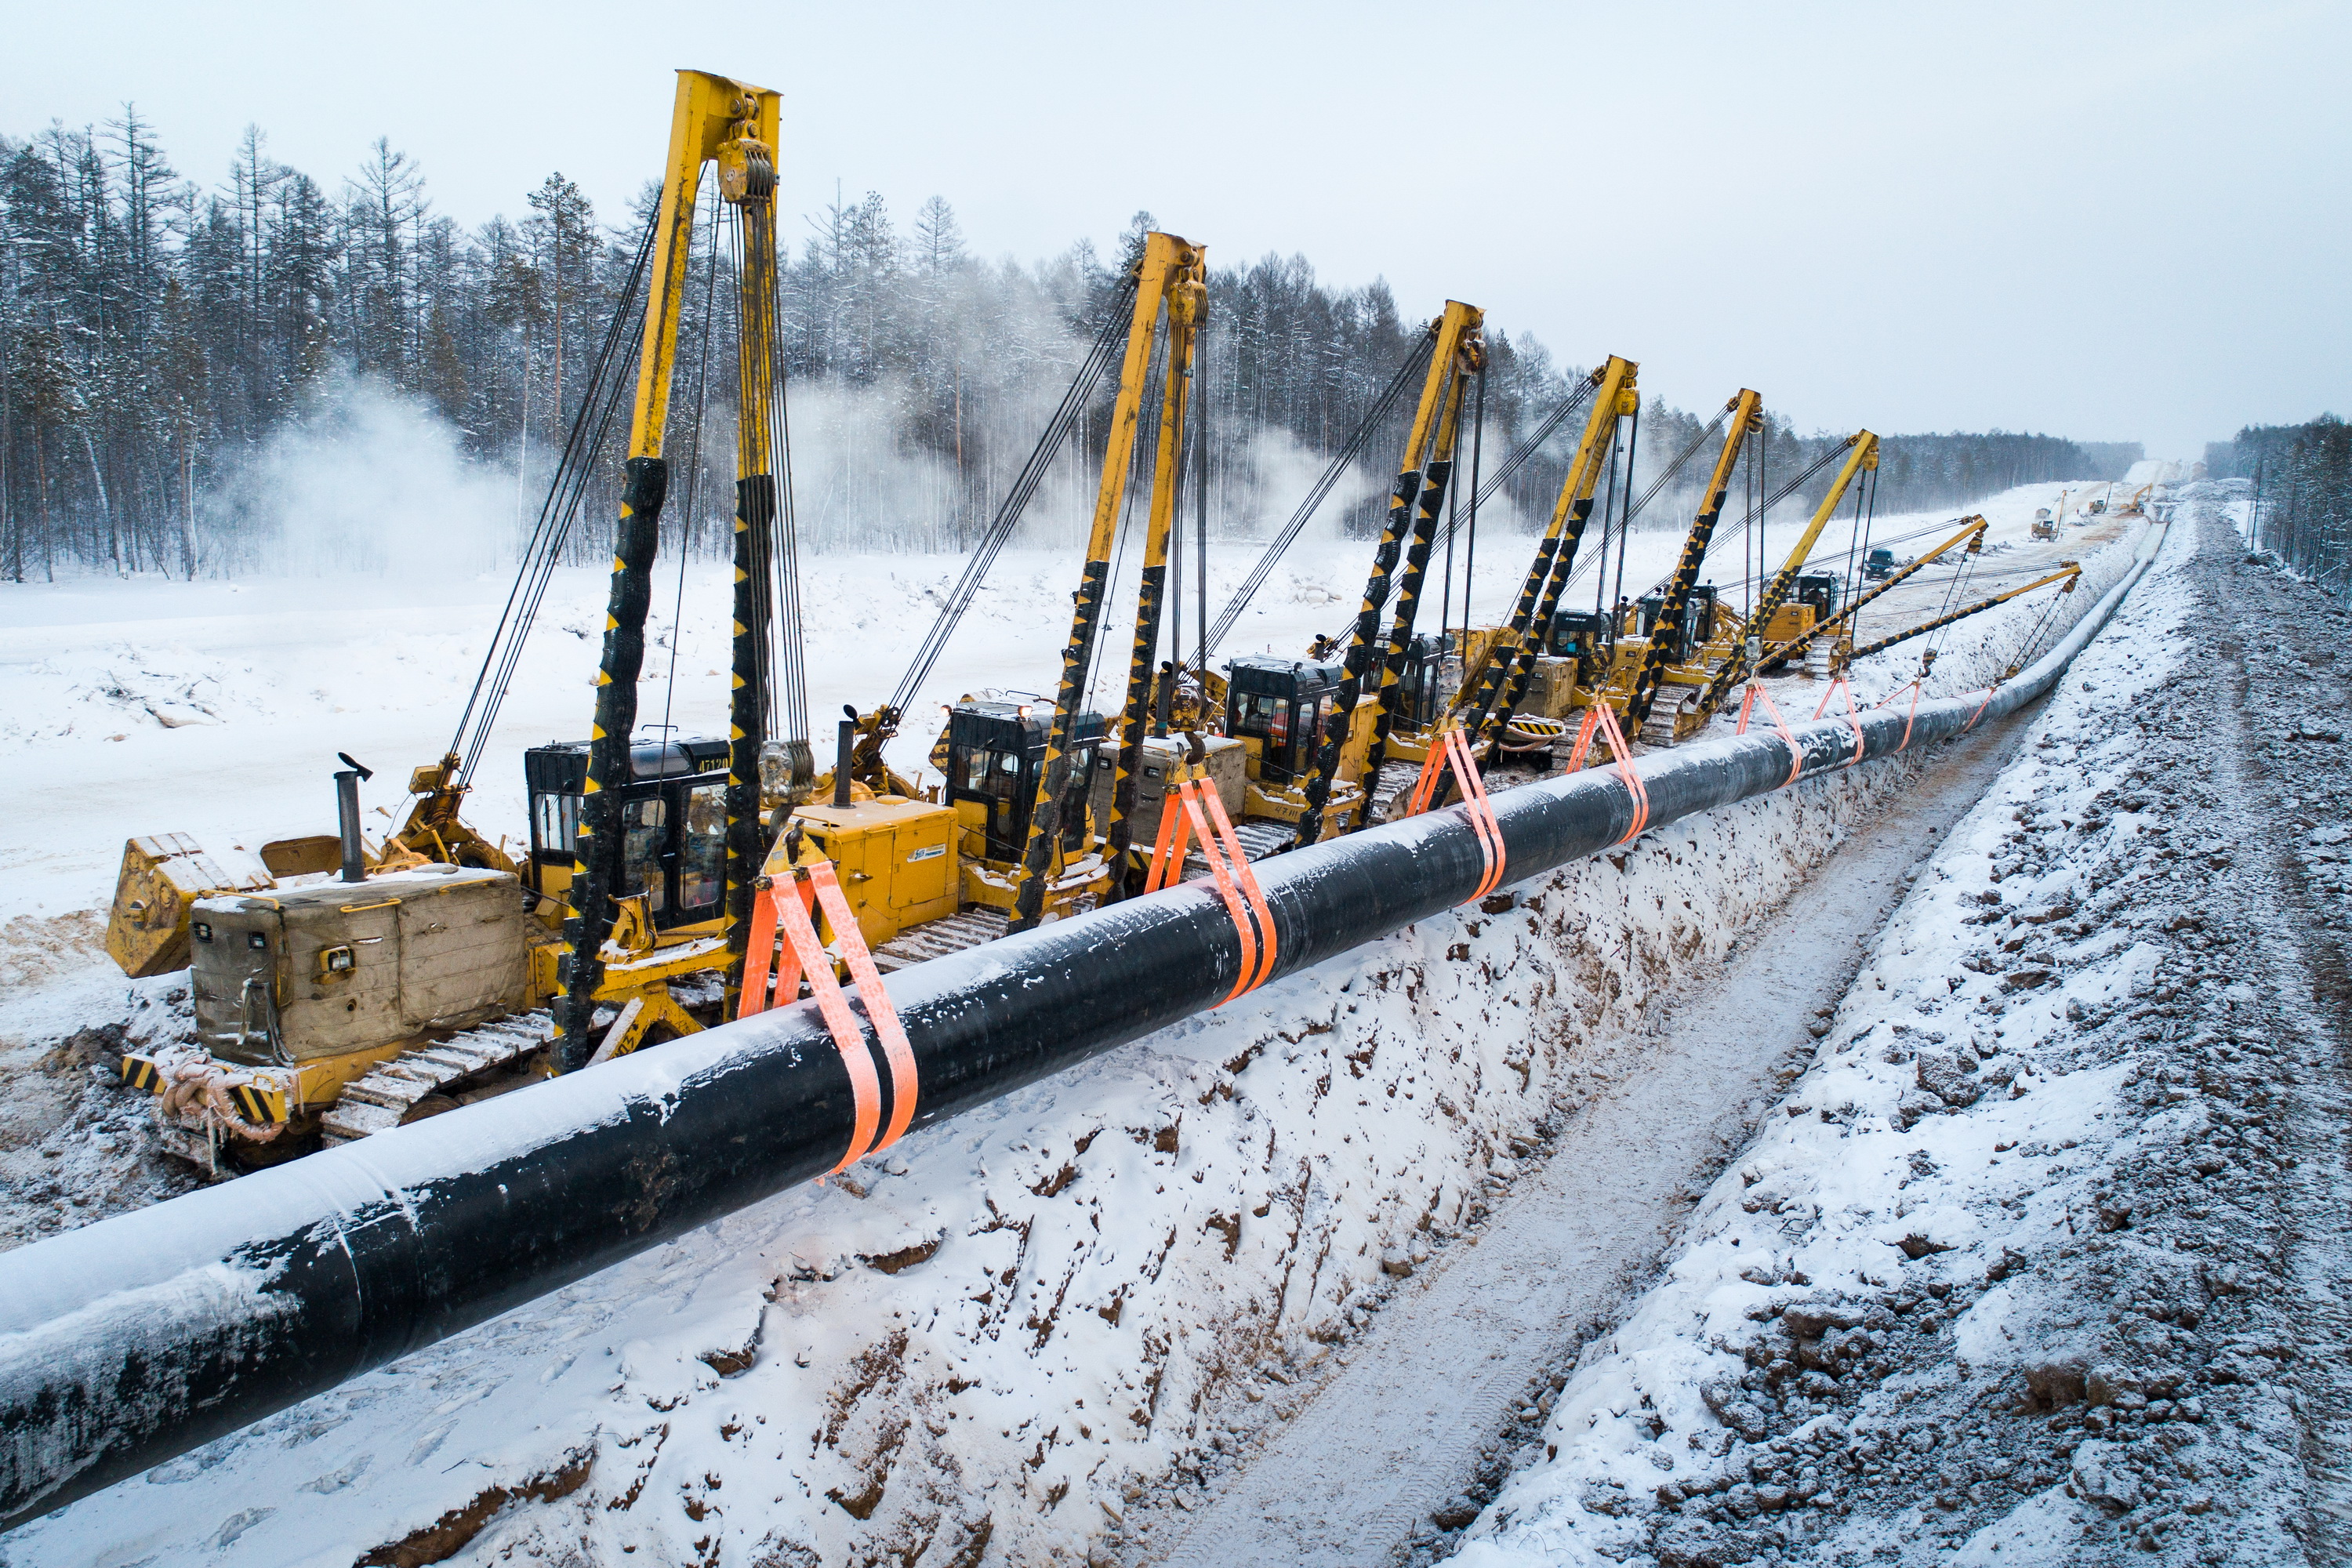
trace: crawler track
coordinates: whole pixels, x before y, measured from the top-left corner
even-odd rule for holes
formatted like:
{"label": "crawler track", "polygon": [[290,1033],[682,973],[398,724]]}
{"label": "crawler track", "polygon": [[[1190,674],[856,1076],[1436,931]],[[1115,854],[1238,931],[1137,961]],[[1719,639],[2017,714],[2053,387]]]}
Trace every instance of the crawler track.
{"label": "crawler track", "polygon": [[461,1092],[541,1049],[551,1037],[551,1017],[543,1010],[503,1019],[404,1053],[383,1063],[349,1086],[337,1102],[321,1119],[321,1142],[324,1148],[352,1142],[410,1121],[421,1103],[436,1095],[455,1102]]}

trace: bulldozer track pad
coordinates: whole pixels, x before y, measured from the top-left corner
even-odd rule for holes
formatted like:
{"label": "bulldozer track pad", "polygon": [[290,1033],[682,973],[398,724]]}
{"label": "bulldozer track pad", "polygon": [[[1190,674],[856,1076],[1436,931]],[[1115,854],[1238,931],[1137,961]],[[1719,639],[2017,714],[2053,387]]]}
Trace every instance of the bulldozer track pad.
{"label": "bulldozer track pad", "polygon": [[500,1020],[406,1052],[382,1063],[349,1086],[320,1121],[323,1147],[352,1142],[401,1124],[430,1096],[447,1096],[447,1089],[467,1079],[509,1066],[543,1047],[551,1037],[551,1017],[542,1012]]}
{"label": "bulldozer track pad", "polygon": [[964,951],[1006,935],[1009,921],[1006,910],[976,906],[912,928],[872,950],[877,970],[886,974],[915,963]]}

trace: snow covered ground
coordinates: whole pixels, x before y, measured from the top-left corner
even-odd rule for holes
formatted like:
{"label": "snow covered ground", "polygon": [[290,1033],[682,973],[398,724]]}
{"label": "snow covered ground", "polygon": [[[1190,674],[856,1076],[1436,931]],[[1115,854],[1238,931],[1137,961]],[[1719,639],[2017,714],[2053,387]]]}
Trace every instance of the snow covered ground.
{"label": "snow covered ground", "polygon": [[1835,1563],[2343,1562],[2346,1542],[2344,988],[2342,611],[2251,563],[2210,488],[2114,627],[2084,654],[2036,723],[2031,748],[1960,826],[1887,930],[1811,1068],[1699,1205],[1660,1283],[1580,1363],[1512,1479],[1467,1532],[1464,1564]]}
{"label": "snow covered ground", "polygon": [[[508,587],[502,575],[465,580],[325,578],[186,583],[82,578],[49,584],[0,584],[0,666],[12,695],[0,718],[0,788],[17,805],[0,825],[0,921],[58,921],[106,905],[124,837],[161,830],[241,843],[331,826],[334,752],[346,750],[380,771],[362,791],[365,809],[397,812],[409,767],[438,757],[448,744]],[[887,694],[962,565],[958,557],[815,556],[804,567],[811,704],[819,727],[846,701],[869,707]],[[521,749],[585,732],[605,590],[602,569],[558,572],[476,783],[470,818],[491,837],[525,833]],[[910,712],[919,716],[978,688],[1049,689],[1056,675],[1076,567],[1066,554],[1009,549]],[[693,732],[724,732],[728,595],[723,567],[690,563],[681,601],[673,562],[658,568],[640,718]],[[1344,630],[1360,596],[1368,543],[1304,541],[1292,549],[1221,651],[1301,651],[1315,634]],[[1504,613],[1528,566],[1528,542],[1484,539],[1473,611],[1482,622]],[[2025,487],[1982,504],[1995,545],[2013,545],[2021,563],[2049,553],[2022,544],[2032,509],[2056,501],[2055,486]],[[1681,535],[1661,529],[1633,535],[1624,581],[1636,593],[1672,565]],[[1259,556],[1256,545],[1213,546],[1210,601],[1221,607]],[[897,743],[892,759],[906,772],[921,768],[937,727],[918,717]],[[1707,576],[1728,584],[1737,573],[1736,539],[1720,542]],[[1919,531],[1942,517],[1879,518],[1881,537]],[[1795,518],[1775,519],[1766,542],[1783,551],[1795,536]],[[1105,642],[1120,647],[1129,624],[1113,616]]]}
{"label": "snow covered ground", "polygon": [[[1465,1237],[1521,1161],[1540,1158],[1559,1111],[1601,1086],[1607,1042],[1637,1025],[1646,999],[1709,963],[1853,825],[1899,791],[1908,763],[1740,808],[1523,889],[1517,905],[1428,924],[908,1142],[886,1169],[781,1197],[16,1533],[0,1549],[9,1563],[345,1560],[419,1533],[407,1559],[489,1521],[457,1561],[516,1554],[601,1563],[643,1547],[656,1562],[1040,1561],[1094,1549],[1131,1493],[1234,1462],[1244,1443],[1201,1415],[1226,1398],[1279,1414],[1297,1400],[1277,1391],[1370,1320],[1364,1310],[1431,1248]],[[488,593],[356,597],[317,584],[248,585],[249,612],[222,585],[25,591],[0,646],[29,700],[10,710],[12,790],[26,802],[0,841],[0,885],[20,928],[51,937],[43,963],[5,978],[15,1044],[47,1052],[92,1017],[123,1018],[123,989],[89,946],[125,834],[173,828],[240,841],[319,822],[333,749],[398,765],[439,752],[487,629]],[[812,700],[873,701],[953,563],[903,558],[811,563]],[[1066,563],[1009,557],[930,696],[1045,682],[1066,610]],[[553,594],[493,755],[580,729],[603,583],[583,573]],[[1365,550],[1306,549],[1230,646],[1295,647],[1350,613]],[[118,1172],[133,1133],[117,1095],[92,1089],[61,1130],[22,1129],[0,1163],[71,1159]],[[679,723],[718,719],[720,608],[688,599],[679,647]],[[1989,616],[1939,669],[1954,685],[2012,650],[2021,616]],[[475,819],[493,834],[520,827],[520,788],[491,767]],[[1668,563],[1677,540],[1638,536],[1628,584]],[[2017,537],[2043,495],[2001,500],[1995,538]],[[1505,559],[1477,592],[1497,605],[1525,563]],[[1218,577],[1239,579],[1248,551],[1218,558]],[[42,1226],[86,1217],[54,1205]]]}
{"label": "snow covered ground", "polygon": [[233,1544],[241,1563],[352,1558],[462,1511],[492,1490],[553,1489],[593,1455],[578,1489],[548,1507],[509,1510],[459,1559],[491,1563],[510,1552],[608,1562],[634,1547],[658,1562],[871,1562],[924,1552],[1022,1563],[1083,1552],[1135,1492],[1222,1464],[1234,1417],[1203,1415],[1259,1391],[1269,1418],[1416,1258],[1465,1240],[1560,1109],[1609,1080],[1598,1047],[1790,888],[1853,823],[1899,795],[1906,765],[1871,769],[1655,835],[1619,866],[1599,859],[1522,889],[1509,908],[1435,921],[908,1141],[884,1166],[782,1196],[268,1421],[11,1537],[11,1563],[183,1562]]}

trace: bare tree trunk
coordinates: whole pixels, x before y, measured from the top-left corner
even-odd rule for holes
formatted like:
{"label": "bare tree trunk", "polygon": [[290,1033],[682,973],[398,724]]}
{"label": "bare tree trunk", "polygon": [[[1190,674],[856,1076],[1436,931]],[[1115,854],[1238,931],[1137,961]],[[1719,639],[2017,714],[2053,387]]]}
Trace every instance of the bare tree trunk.
{"label": "bare tree trunk", "polygon": [[119,576],[124,573],[121,536],[106,484],[88,427],[83,426],[81,433],[93,481],[98,492],[101,509],[101,516],[106,531],[111,561]]}
{"label": "bare tree trunk", "polygon": [[34,447],[37,485],[41,526],[45,574],[48,581],[54,582],[54,556],[46,470],[43,426],[37,417],[34,431]]}
{"label": "bare tree trunk", "polygon": [[199,559],[194,496],[193,467],[194,441],[192,431],[184,443],[184,479],[183,483],[185,566],[188,579],[192,584],[196,578]]}

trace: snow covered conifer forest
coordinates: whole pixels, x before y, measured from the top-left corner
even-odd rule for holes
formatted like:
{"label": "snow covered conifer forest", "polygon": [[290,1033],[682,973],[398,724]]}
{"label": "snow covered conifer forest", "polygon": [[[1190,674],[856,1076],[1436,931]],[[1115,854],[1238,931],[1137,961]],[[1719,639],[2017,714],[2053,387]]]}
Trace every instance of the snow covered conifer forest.
{"label": "snow covered conifer forest", "polygon": [[[21,582],[87,568],[186,577],[264,570],[380,569],[422,534],[495,557],[529,521],[579,405],[647,211],[600,214],[572,181],[551,172],[519,209],[471,227],[435,206],[423,169],[383,138],[359,170],[322,179],[277,162],[260,128],[248,127],[230,167],[210,181],[184,175],[133,107],[103,126],[0,138],[0,577]],[[974,538],[1067,383],[1123,258],[1084,240],[1041,262],[972,255],[948,201],[933,195],[903,224],[873,194],[808,215],[781,284],[802,538],[815,549],[957,551]],[[1206,234],[1217,268],[1202,356],[1213,528],[1249,538],[1277,523],[1385,386],[1436,300],[1398,301],[1384,282],[1328,287],[1304,256],[1223,257]],[[2025,482],[2120,475],[2139,448],[2000,432],[1889,438],[1879,503],[1893,511],[1955,507]],[[704,377],[702,342],[730,341],[733,290],[703,223],[681,342],[680,408],[703,407],[701,442],[674,416],[673,462],[706,469],[678,518],[690,550],[717,549],[730,498],[732,394],[724,354]],[[1576,369],[1530,335],[1491,322],[1486,434],[1498,456],[1559,400]],[[1078,529],[1084,474],[1067,458],[1026,525],[1043,544]],[[1385,458],[1335,496],[1328,519],[1349,532],[1376,529]],[[1650,465],[1680,449],[1715,412],[1685,413],[1652,401],[1642,447]],[[1776,417],[1764,441],[1768,468],[1806,464],[1842,432],[1801,436]],[[1507,491],[1521,518],[1545,509],[1564,455],[1522,467]],[[600,560],[616,497],[592,490],[572,555]],[[1640,346],[1579,342],[1580,356]],[[1139,212],[1125,231],[1131,241],[1154,221]]]}
{"label": "snow covered conifer forest", "polygon": [[2231,442],[2208,445],[2208,468],[2212,476],[2243,478],[2254,481],[2253,542],[2339,596],[2352,595],[2352,427],[2332,414],[2299,425],[2247,426]]}

